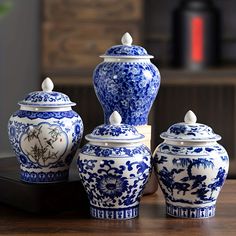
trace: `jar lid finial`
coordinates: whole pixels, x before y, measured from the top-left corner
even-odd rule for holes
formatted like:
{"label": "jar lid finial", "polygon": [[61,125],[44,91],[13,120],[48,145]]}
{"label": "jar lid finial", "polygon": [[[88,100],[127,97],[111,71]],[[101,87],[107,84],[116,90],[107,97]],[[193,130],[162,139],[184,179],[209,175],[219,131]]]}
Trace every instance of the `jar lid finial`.
{"label": "jar lid finial", "polygon": [[122,120],[121,116],[120,115],[117,111],[114,111],[110,116],[109,120],[111,125],[120,125]]}
{"label": "jar lid finial", "polygon": [[52,92],[52,91],[54,87],[54,85],[52,81],[49,77],[48,77],[43,80],[45,81],[43,81],[41,86],[43,91],[46,92]]}
{"label": "jar lid finial", "polygon": [[195,124],[197,120],[197,118],[193,111],[189,110],[186,114],[184,118],[184,122],[188,124]]}
{"label": "jar lid finial", "polygon": [[133,39],[132,38],[131,36],[127,31],[122,37],[121,41],[123,45],[131,46],[132,44]]}

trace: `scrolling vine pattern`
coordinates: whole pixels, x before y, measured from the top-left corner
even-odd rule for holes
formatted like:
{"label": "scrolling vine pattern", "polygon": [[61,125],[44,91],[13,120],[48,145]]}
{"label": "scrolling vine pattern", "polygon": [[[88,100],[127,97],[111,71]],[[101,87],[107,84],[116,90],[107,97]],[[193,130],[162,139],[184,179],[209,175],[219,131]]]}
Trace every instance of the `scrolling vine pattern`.
{"label": "scrolling vine pattern", "polygon": [[150,157],[145,157],[140,161],[124,161],[123,164],[118,165],[116,160],[106,159],[102,158],[101,160],[93,159],[84,159],[79,158],[78,163],[79,170],[82,180],[84,186],[87,191],[91,204],[97,207],[101,207],[106,208],[118,206],[121,207],[126,207],[128,206],[137,205],[141,196],[143,188],[147,181],[150,173],[151,165],[150,161]]}

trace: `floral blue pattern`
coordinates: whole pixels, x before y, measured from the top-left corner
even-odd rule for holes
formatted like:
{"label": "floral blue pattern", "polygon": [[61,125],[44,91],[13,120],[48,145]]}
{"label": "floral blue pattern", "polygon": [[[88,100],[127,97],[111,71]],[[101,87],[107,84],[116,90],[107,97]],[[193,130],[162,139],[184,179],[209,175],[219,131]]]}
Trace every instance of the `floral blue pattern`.
{"label": "floral blue pattern", "polygon": [[35,119],[49,119],[53,118],[57,119],[68,118],[79,117],[77,113],[76,112],[72,110],[59,112],[39,112],[23,110],[17,110],[13,115],[13,117],[18,116],[16,117],[23,118],[27,118],[32,120]]}
{"label": "floral blue pattern", "polygon": [[81,149],[77,163],[82,182],[85,188],[89,198],[91,206],[91,215],[97,218],[118,219],[127,219],[135,217],[138,215],[138,208],[139,202],[144,186],[148,179],[151,169],[151,157],[150,150],[144,145],[129,147],[104,147],[95,145],[88,143]]}
{"label": "floral blue pattern", "polygon": [[105,136],[103,135],[115,136],[119,136],[121,134],[125,134],[125,136],[127,136],[131,134],[133,135],[137,135],[138,133],[136,129],[132,126],[122,125],[116,126],[118,125],[100,125],[102,126],[98,126],[92,133],[94,135]]}
{"label": "floral blue pattern", "polygon": [[96,67],[93,75],[95,91],[104,111],[105,123],[109,123],[109,118],[113,111],[118,111],[122,118],[123,123],[134,125],[142,125],[147,124],[149,112],[159,89],[160,83],[160,75],[158,69],[150,62],[137,62],[133,63],[129,62],[122,62],[118,63],[114,62],[103,62]]}
{"label": "floral blue pattern", "polygon": [[102,125],[95,128],[91,134],[86,135],[86,139],[89,140],[100,140],[104,141],[105,140],[109,141],[114,140],[117,142],[118,140],[123,142],[138,141],[144,139],[144,135],[138,133],[138,132],[135,127],[125,124],[122,124],[118,125]]}
{"label": "floral blue pattern", "polygon": [[22,105],[41,106],[56,106],[75,105],[75,104],[71,102],[68,96],[62,93],[53,91],[54,92],[49,92],[38,91],[30,93],[29,93],[25,99],[18,104]]}
{"label": "floral blue pattern", "polygon": [[147,52],[143,47],[135,45],[130,46],[126,45],[115,45],[106,51],[105,55],[108,56],[149,56]]}
{"label": "floral blue pattern", "polygon": [[147,155],[147,157],[150,153],[150,151],[147,146],[143,145],[132,147],[126,148],[128,147],[106,147],[95,145],[88,143],[81,148],[81,153],[92,156],[103,157],[122,158],[133,157],[133,158],[137,155]]}
{"label": "floral blue pattern", "polygon": [[122,175],[104,175],[104,176],[100,178],[97,184],[97,186],[101,191],[101,193],[105,196],[111,197],[112,198],[117,196],[117,197],[122,195],[124,191],[127,191],[128,183],[127,178],[122,177]]}
{"label": "floral blue pattern", "polygon": [[212,140],[219,140],[220,138],[220,136],[214,133],[212,129],[208,126],[203,124],[191,124],[191,125],[184,123],[179,123],[172,125],[168,130],[168,131],[161,134],[161,137],[167,139],[172,140],[170,139],[177,140],[179,139],[184,140],[207,140],[205,139]]}

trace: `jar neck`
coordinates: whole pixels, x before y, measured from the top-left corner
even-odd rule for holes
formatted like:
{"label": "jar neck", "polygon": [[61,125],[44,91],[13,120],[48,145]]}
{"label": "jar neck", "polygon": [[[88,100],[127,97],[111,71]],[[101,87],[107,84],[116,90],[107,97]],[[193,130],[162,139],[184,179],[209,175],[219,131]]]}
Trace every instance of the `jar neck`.
{"label": "jar neck", "polygon": [[218,145],[217,144],[217,142],[215,141],[209,141],[197,142],[191,141],[193,142],[189,141],[177,141],[165,140],[164,143],[169,144],[175,146],[195,146],[193,147],[197,146],[195,147],[200,146]]}
{"label": "jar neck", "polygon": [[32,111],[37,112],[53,112],[68,111],[72,110],[71,107],[72,106],[64,107],[37,107],[27,106],[21,105],[20,108],[20,110]]}
{"label": "jar neck", "polygon": [[104,62],[125,62],[136,63],[134,62],[139,63],[150,63],[150,59],[144,58],[120,58],[110,57],[106,57],[105,59],[104,57]]}
{"label": "jar neck", "polygon": [[143,144],[138,142],[134,143],[120,143],[104,142],[100,142],[90,141],[89,144],[103,147],[135,147],[141,145]]}

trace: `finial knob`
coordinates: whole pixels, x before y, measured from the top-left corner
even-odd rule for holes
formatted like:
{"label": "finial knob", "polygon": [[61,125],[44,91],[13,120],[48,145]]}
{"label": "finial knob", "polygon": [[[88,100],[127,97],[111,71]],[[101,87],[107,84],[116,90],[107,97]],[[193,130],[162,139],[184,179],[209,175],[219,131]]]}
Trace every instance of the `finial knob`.
{"label": "finial knob", "polygon": [[121,41],[123,45],[131,46],[133,40],[131,36],[127,31],[122,37]]}
{"label": "finial knob", "polygon": [[52,81],[49,77],[48,77],[43,80],[45,81],[43,81],[41,86],[43,91],[46,92],[52,92],[52,91],[54,87],[54,85]]}
{"label": "finial knob", "polygon": [[186,114],[184,118],[185,123],[190,124],[195,124],[197,120],[197,118],[193,111],[189,110]]}
{"label": "finial knob", "polygon": [[122,120],[121,116],[120,115],[117,111],[115,111],[110,115],[109,120],[111,125],[120,125]]}

